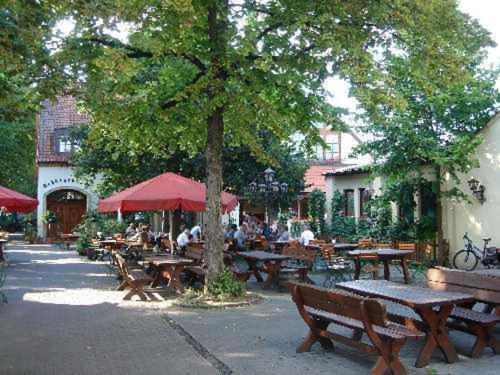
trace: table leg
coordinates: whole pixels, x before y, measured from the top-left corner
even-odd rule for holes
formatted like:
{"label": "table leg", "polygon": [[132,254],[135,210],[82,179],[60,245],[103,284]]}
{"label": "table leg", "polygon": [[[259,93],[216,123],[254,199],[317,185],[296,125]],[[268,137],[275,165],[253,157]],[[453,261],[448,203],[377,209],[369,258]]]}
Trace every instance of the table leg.
{"label": "table leg", "polygon": [[154,267],[154,273],[153,280],[150,286],[152,288],[156,288],[159,284],[162,278],[161,271],[157,268],[159,267]]}
{"label": "table leg", "polygon": [[174,292],[176,291],[181,294],[185,291],[181,281],[180,275],[184,267],[182,266],[176,265],[178,266],[173,266],[166,268],[163,272],[165,277],[169,279],[169,281],[167,289],[173,290]]}
{"label": "table leg", "polygon": [[279,281],[279,272],[281,267],[281,263],[279,262],[267,262],[266,264],[266,268],[268,275],[265,282],[262,287],[264,289],[268,289],[272,287],[273,285],[277,285]]}
{"label": "table leg", "polygon": [[428,365],[434,350],[438,347],[444,355],[447,362],[452,363],[456,362],[458,358],[456,351],[453,345],[450,341],[446,327],[446,322],[453,308],[453,304],[447,306],[443,306],[438,310],[434,310],[430,307],[416,309],[416,311],[426,326],[426,341],[417,358],[415,365],[418,368],[424,367]]}
{"label": "table leg", "polygon": [[384,268],[384,279],[388,281],[390,280],[390,274],[389,261],[386,259],[383,260]]}
{"label": "table leg", "polygon": [[404,276],[404,280],[405,284],[409,284],[410,280],[410,277],[408,268],[408,264],[406,259],[405,257],[401,259],[401,263],[403,271]]}
{"label": "table leg", "polygon": [[246,261],[249,267],[249,269],[254,275],[258,282],[262,282],[264,281],[257,266],[257,261],[255,260],[246,259]]}
{"label": "table leg", "polygon": [[359,280],[361,272],[361,262],[360,258],[355,258],[355,271],[354,280]]}

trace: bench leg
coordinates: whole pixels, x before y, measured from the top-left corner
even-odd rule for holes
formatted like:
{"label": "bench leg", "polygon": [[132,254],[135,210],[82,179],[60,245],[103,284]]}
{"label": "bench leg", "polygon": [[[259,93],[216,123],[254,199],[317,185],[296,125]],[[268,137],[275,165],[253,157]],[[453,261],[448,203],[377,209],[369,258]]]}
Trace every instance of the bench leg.
{"label": "bench leg", "polygon": [[124,279],[121,284],[117,287],[116,291],[121,291],[125,290],[127,286],[127,283]]}
{"label": "bench leg", "polygon": [[329,324],[330,323],[318,320],[314,320],[313,326],[308,327],[310,328],[308,335],[302,344],[297,348],[296,352],[299,353],[305,352],[309,352],[313,344],[319,341],[323,348],[329,350],[333,350],[334,348],[333,342],[329,339],[325,337],[321,337],[320,332],[326,330]]}
{"label": "bench leg", "polygon": [[404,366],[401,362],[399,356],[399,352],[404,344],[406,340],[402,339],[403,340],[397,340],[387,343],[381,347],[376,347],[379,351],[380,356],[379,356],[375,365],[370,372],[371,375],[382,375],[388,373],[395,375],[403,375],[407,374],[406,368]]}
{"label": "bench leg", "polygon": [[135,288],[132,288],[123,298],[123,300],[131,300],[132,296],[136,294],[136,292]]}
{"label": "bench leg", "polygon": [[478,358],[486,347],[490,347],[496,355],[500,353],[500,346],[498,342],[492,333],[493,327],[488,328],[479,326],[478,324],[468,323],[467,325],[471,333],[477,337],[470,354],[470,357],[474,358]]}
{"label": "bench leg", "polygon": [[435,349],[439,348],[445,357],[446,361],[449,363],[453,363],[457,361],[458,357],[455,349],[453,345],[450,341],[446,327],[446,322],[452,310],[453,306],[447,305],[449,306],[442,306],[439,311],[435,311],[431,308],[423,308],[415,310],[427,327],[426,341],[417,358],[415,365],[415,367],[419,368],[427,366]]}

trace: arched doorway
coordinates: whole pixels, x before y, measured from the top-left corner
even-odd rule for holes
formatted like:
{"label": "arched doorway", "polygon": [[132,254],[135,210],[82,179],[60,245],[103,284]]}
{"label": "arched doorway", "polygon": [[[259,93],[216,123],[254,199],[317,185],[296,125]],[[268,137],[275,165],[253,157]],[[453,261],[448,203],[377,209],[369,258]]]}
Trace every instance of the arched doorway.
{"label": "arched doorway", "polygon": [[72,233],[74,229],[81,221],[83,215],[85,214],[87,205],[87,198],[85,194],[75,190],[67,189],[54,191],[47,196],[47,210],[54,212],[57,218],[55,223],[51,224],[47,234],[51,238],[55,238],[58,233]]}

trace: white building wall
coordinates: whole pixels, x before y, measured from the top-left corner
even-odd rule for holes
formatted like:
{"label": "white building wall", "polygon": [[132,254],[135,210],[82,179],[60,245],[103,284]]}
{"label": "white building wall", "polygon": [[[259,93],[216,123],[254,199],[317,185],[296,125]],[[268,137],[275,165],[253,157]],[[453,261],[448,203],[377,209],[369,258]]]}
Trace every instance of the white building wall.
{"label": "white building wall", "polygon": [[[500,247],[500,234],[498,222],[500,215],[500,195],[499,191],[500,181],[500,112],[489,123],[480,133],[484,140],[475,153],[481,166],[472,170],[468,174],[460,176],[459,188],[468,195],[470,202],[459,202],[449,199],[443,201],[443,225],[444,237],[450,241],[450,256],[464,247],[463,236],[467,232],[472,240],[482,248],[482,238],[492,238],[490,245]],[[486,201],[482,206],[472,193],[466,181],[473,177],[486,187],[485,193]],[[447,175],[444,189],[449,189],[457,185]]]}
{"label": "white building wall", "polygon": [[331,218],[330,203],[333,196],[334,192],[338,190],[342,193],[346,190],[354,190],[355,217],[360,218],[360,193],[359,189],[363,188],[367,189],[371,186],[377,195],[381,188],[381,178],[377,177],[370,183],[368,173],[361,173],[359,174],[354,174],[342,176],[325,176],[326,180],[326,189],[327,209],[328,217]]}
{"label": "white building wall", "polygon": [[96,194],[88,189],[83,185],[77,182],[73,175],[71,168],[67,166],[47,165],[40,165],[38,168],[38,194],[37,196],[39,203],[37,210],[37,221],[38,225],[37,229],[39,237],[46,238],[46,226],[42,220],[42,216],[46,209],[46,196],[56,190],[69,189],[76,190],[83,193],[87,196],[87,211],[97,209],[98,198]]}
{"label": "white building wall", "polygon": [[359,138],[355,137],[352,133],[341,133],[341,153],[340,157],[343,164],[367,165],[371,162],[371,157],[368,155],[357,156],[355,157],[352,155],[354,148],[360,144]]}

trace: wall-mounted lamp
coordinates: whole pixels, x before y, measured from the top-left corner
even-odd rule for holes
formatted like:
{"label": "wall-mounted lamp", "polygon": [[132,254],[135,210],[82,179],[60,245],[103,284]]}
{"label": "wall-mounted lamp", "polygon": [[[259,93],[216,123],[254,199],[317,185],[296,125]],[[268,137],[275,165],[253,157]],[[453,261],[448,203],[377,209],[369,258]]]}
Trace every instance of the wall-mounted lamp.
{"label": "wall-mounted lamp", "polygon": [[470,188],[473,194],[478,200],[481,204],[482,206],[486,201],[485,192],[485,188],[483,185],[479,184],[479,181],[474,178],[471,178],[468,182]]}

